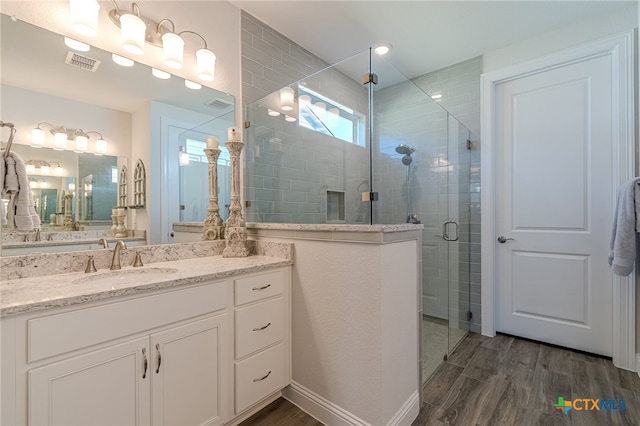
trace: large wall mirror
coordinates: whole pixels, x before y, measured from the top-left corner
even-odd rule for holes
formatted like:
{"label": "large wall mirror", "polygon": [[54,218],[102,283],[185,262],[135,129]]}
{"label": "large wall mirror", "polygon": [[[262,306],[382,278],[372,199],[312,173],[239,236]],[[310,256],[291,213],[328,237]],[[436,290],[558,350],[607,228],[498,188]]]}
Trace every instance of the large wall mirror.
{"label": "large wall mirror", "polygon": [[[198,89],[186,87],[184,79],[174,76],[168,79],[153,77],[151,68],[136,62],[131,67],[115,64],[111,53],[91,46],[88,52],[77,51],[65,45],[63,36],[24,22],[12,20],[9,16],[0,15],[1,69],[1,120],[15,123],[17,130],[12,149],[33,166],[28,173],[36,208],[45,226],[56,226],[56,216],[64,211],[64,195],[73,194],[72,213],[75,221],[97,229],[109,229],[112,209],[122,203],[118,190],[123,168],[129,171],[129,183],[133,182],[133,169],[141,157],[146,164],[158,157],[152,151],[161,147],[175,150],[175,155],[164,156],[172,164],[163,164],[160,170],[176,170],[175,194],[178,200],[163,203],[169,221],[204,221],[208,197],[206,160],[203,150],[208,136],[216,136],[225,141],[227,128],[235,123],[235,101],[233,96],[202,86]],[[54,149],[54,136],[50,130],[58,126],[66,128],[69,134],[66,149]],[[34,148],[31,130],[38,126],[46,131],[43,147]],[[80,130],[89,137],[86,147],[77,141],[73,130]],[[142,230],[153,234],[152,221],[139,219]],[[228,179],[220,179],[220,194],[228,193]],[[147,181],[160,179],[147,169]],[[153,205],[153,192],[147,195],[147,206]],[[139,208],[135,214],[150,216],[159,212],[141,212]],[[98,146],[99,138],[106,141],[107,149]],[[227,157],[221,155],[221,166],[226,166]],[[130,190],[128,205],[133,205],[133,194]],[[11,229],[3,227],[2,234],[12,233]],[[2,133],[4,147],[7,135]],[[167,129],[156,129],[164,124]],[[157,138],[167,138],[158,143]]]}

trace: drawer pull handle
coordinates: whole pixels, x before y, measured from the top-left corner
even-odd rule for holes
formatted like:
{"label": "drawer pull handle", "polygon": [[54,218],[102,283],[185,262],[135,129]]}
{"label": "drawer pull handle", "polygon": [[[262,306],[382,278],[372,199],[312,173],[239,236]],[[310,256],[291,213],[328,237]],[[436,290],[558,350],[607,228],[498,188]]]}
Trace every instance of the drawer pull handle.
{"label": "drawer pull handle", "polygon": [[261,290],[263,290],[270,287],[272,285],[270,284],[265,285],[267,286],[257,287],[252,288],[252,290],[256,291]]}
{"label": "drawer pull handle", "polygon": [[142,377],[144,379],[146,378],[146,374],[148,366],[148,362],[146,354],[146,348],[144,348],[142,349],[143,361],[143,367],[144,369]]}
{"label": "drawer pull handle", "polygon": [[265,380],[267,378],[268,378],[272,371],[269,371],[264,377],[256,379],[253,379],[253,382],[257,382]]}
{"label": "drawer pull handle", "polygon": [[262,327],[257,328],[253,328],[253,331],[260,331],[265,329],[271,325],[270,321],[268,324]]}
{"label": "drawer pull handle", "polygon": [[159,345],[160,344],[156,344],[157,356],[157,363],[156,374],[160,373],[159,372],[162,359],[160,350]]}

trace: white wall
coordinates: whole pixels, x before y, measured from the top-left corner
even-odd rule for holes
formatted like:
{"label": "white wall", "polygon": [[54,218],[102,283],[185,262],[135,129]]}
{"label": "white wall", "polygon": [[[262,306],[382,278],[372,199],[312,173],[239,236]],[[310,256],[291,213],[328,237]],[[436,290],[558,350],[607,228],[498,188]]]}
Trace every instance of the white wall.
{"label": "white wall", "polygon": [[609,35],[632,29],[638,26],[638,4],[629,2],[624,4],[614,13],[600,16],[596,19],[582,21],[570,26],[510,45],[504,48],[488,52],[483,55],[483,72],[487,72],[532,59]]}

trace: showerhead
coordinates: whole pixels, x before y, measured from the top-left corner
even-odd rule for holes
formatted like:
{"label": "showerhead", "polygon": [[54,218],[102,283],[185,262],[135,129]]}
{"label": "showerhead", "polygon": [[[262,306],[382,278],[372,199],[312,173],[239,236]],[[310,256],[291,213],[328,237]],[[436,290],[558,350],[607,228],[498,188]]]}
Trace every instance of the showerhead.
{"label": "showerhead", "polygon": [[413,159],[412,158],[410,154],[407,154],[403,156],[402,160],[401,160],[404,165],[409,166],[412,162]]}
{"label": "showerhead", "polygon": [[395,151],[400,154],[407,155],[411,155],[414,151],[415,153],[415,148],[413,148],[403,144],[401,144],[395,148]]}

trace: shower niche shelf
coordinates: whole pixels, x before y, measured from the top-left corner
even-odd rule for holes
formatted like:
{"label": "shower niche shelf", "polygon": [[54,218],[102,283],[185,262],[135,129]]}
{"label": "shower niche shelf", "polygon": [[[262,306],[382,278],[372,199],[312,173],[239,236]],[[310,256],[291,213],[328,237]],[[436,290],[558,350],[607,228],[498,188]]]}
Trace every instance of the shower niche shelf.
{"label": "shower niche shelf", "polygon": [[341,223],[345,222],[345,191],[335,191],[327,190],[326,194],[327,218],[327,223]]}

